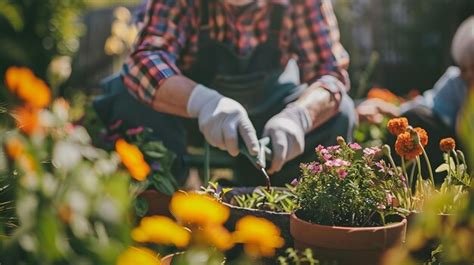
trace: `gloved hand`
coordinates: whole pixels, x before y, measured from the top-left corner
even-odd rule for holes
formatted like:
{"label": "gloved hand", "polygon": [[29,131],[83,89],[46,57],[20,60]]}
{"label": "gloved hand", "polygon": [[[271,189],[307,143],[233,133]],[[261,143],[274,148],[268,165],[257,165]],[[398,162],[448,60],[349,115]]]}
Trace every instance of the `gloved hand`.
{"label": "gloved hand", "polygon": [[270,169],[268,171],[269,175],[275,173],[281,170],[283,166],[286,162],[291,160],[303,153],[305,144],[305,135],[312,127],[312,121],[307,110],[304,108],[295,104],[291,104],[278,114],[272,117],[265,125],[263,135],[270,137],[272,144],[272,150],[273,156]]}
{"label": "gloved hand", "polygon": [[202,85],[197,85],[193,90],[187,104],[187,111],[190,117],[197,118],[200,130],[209,144],[222,150],[227,151],[230,155],[235,156],[239,155],[238,138],[239,133],[251,155],[257,155],[259,148],[259,144],[255,129],[249,118],[247,113],[243,106],[235,100],[225,97],[217,92]]}

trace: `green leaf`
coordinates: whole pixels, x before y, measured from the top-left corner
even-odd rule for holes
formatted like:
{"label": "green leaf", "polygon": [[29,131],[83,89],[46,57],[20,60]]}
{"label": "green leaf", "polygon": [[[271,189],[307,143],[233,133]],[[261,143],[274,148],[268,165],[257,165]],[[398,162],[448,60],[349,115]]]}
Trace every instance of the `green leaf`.
{"label": "green leaf", "polygon": [[445,163],[443,164],[442,164],[436,168],[435,172],[438,173],[444,172],[449,170],[449,165]]}
{"label": "green leaf", "polygon": [[149,206],[147,200],[141,197],[137,197],[135,202],[134,209],[135,207],[135,212],[138,217],[142,217],[145,216],[148,211]]}

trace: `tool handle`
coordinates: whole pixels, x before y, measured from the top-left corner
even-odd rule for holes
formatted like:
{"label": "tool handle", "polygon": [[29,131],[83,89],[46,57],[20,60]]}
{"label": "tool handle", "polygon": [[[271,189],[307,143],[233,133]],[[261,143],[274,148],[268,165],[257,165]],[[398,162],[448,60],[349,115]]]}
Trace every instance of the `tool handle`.
{"label": "tool handle", "polygon": [[255,156],[251,155],[248,150],[243,140],[239,135],[239,150],[243,155],[247,157],[252,164],[258,169],[267,167],[266,166],[266,161],[271,159],[272,152],[268,145],[270,145],[270,139],[269,137],[265,137],[259,140],[260,148],[258,154]]}

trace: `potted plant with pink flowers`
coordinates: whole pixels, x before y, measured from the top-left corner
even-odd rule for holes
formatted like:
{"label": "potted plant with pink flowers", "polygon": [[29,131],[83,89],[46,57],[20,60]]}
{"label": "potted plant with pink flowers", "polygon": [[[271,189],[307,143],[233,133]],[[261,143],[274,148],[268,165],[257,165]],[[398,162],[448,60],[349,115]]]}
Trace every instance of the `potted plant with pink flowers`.
{"label": "potted plant with pink flowers", "polygon": [[317,158],[315,161],[301,165],[301,179],[296,188],[296,193],[298,200],[298,210],[292,214],[290,221],[290,231],[292,235],[297,249],[311,248],[314,252],[316,258],[323,262],[337,262],[337,264],[379,264],[384,251],[400,243],[404,240],[406,228],[406,220],[397,212],[395,196],[391,191],[395,185],[404,185],[399,175],[395,174],[393,169],[383,161],[379,159],[382,151],[379,147],[363,148],[357,143],[346,143],[342,137],[338,137],[338,145],[326,147],[320,146],[315,149]]}

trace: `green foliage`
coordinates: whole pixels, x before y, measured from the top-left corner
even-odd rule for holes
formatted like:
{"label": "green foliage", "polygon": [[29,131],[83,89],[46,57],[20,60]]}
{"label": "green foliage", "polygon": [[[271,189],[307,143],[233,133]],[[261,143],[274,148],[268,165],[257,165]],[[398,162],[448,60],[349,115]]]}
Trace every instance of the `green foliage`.
{"label": "green foliage", "polygon": [[317,161],[301,165],[302,178],[296,188],[296,193],[299,203],[299,208],[297,212],[299,217],[311,222],[324,225],[351,226],[361,227],[366,226],[377,226],[385,224],[385,216],[394,213],[391,199],[393,195],[387,188],[387,182],[378,176],[376,172],[382,169],[376,164],[381,163],[373,158],[380,152],[380,148],[367,148],[363,149],[357,144],[347,145],[342,138],[338,138],[339,145],[327,147],[319,146],[316,149]]}
{"label": "green foliage", "polygon": [[292,186],[288,185],[287,189],[281,188],[271,188],[269,191],[265,188],[257,188],[253,193],[249,194],[245,194],[234,196],[232,200],[239,207],[277,212],[289,213],[293,212],[296,208],[296,203],[297,199]]}
{"label": "green foliage", "polygon": [[53,59],[57,56],[72,56],[77,50],[79,46],[79,36],[85,31],[79,19],[81,12],[84,7],[83,0],[3,0],[0,4],[0,75],[2,75],[8,66],[13,65],[27,66],[35,71],[40,77],[45,78],[48,67]]}
{"label": "green foliage", "polygon": [[[72,125],[69,120],[68,105],[60,100],[53,104],[51,110],[39,110],[42,118],[42,129],[33,135],[27,135],[15,129],[3,132],[1,139],[9,143],[16,141],[20,151],[16,157],[9,156],[5,170],[0,175],[7,178],[9,190],[9,197],[14,203],[14,212],[9,212],[14,221],[14,227],[5,227],[4,219],[0,223],[1,239],[0,252],[10,254],[0,256],[0,264],[74,264],[78,263],[89,264],[115,264],[115,259],[129,244],[130,223],[129,214],[132,198],[129,192],[130,176],[116,169],[120,159],[114,154],[110,154],[91,145],[91,140],[84,127]],[[3,192],[0,192],[1,202],[4,203]]]}
{"label": "green foliage", "polygon": [[[387,258],[386,265],[410,264],[430,264],[434,265],[443,264],[474,264],[474,230],[474,191],[472,186],[467,192],[460,194],[456,191],[437,194],[430,199],[425,206],[423,213],[418,216],[412,227],[408,232],[405,247],[393,251]],[[451,215],[439,215],[439,209],[453,201],[455,197],[459,197]]]}
{"label": "green foliage", "polygon": [[289,248],[285,251],[287,255],[278,257],[278,263],[281,265],[300,265],[304,264],[311,265],[318,265],[321,263],[313,257],[313,253],[311,249],[306,249],[303,251],[299,251],[292,248]]}

